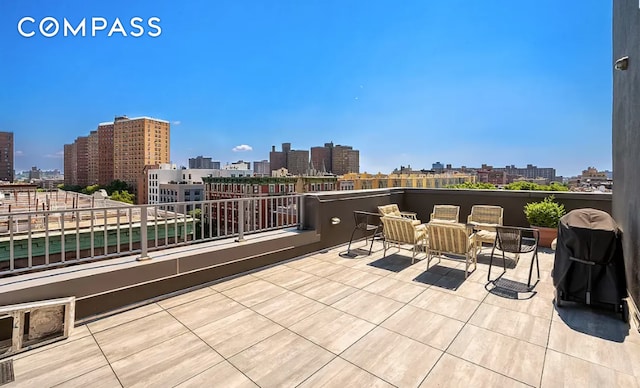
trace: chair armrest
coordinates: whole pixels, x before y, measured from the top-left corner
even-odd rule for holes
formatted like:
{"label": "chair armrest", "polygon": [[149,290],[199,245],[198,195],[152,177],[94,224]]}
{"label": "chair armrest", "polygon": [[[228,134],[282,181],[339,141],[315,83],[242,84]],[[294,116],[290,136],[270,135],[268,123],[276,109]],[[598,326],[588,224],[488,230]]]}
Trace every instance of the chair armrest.
{"label": "chair armrest", "polygon": [[407,218],[409,218],[415,220],[417,219],[417,213],[413,212],[401,211],[400,213],[402,217]]}
{"label": "chair armrest", "polygon": [[475,230],[480,230],[495,231],[495,227],[501,225],[497,224],[491,224],[475,222],[472,221],[467,223],[472,226]]}

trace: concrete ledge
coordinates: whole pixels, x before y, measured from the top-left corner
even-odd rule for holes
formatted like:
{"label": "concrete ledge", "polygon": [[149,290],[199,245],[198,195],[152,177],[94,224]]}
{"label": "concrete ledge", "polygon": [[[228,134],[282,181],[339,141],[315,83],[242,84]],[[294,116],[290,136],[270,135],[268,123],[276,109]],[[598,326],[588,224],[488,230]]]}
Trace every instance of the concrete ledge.
{"label": "concrete ledge", "polygon": [[138,261],[136,257],[127,257],[16,276],[0,280],[0,305],[20,303],[70,296],[76,296],[76,318],[81,319],[169,293],[306,254],[320,249],[320,236],[314,231],[301,231],[289,229],[266,232],[248,236],[244,242],[237,242],[231,239],[167,249],[150,253],[151,260]]}

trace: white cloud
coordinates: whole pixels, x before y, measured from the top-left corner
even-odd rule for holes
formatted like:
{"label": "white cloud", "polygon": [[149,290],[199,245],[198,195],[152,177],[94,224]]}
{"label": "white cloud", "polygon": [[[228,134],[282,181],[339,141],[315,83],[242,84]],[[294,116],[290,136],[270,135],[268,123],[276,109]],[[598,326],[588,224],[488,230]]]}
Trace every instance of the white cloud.
{"label": "white cloud", "polygon": [[181,123],[181,121],[177,120],[175,121],[173,121],[172,124],[176,126],[180,125]]}
{"label": "white cloud", "polygon": [[16,157],[23,156],[24,156],[24,152],[20,150],[16,150],[14,154]]}
{"label": "white cloud", "polygon": [[44,157],[47,158],[63,158],[64,154],[64,151],[59,151],[54,154],[45,154]]}
{"label": "white cloud", "polygon": [[244,144],[236,146],[231,150],[234,152],[239,152],[252,151],[253,149],[251,146]]}

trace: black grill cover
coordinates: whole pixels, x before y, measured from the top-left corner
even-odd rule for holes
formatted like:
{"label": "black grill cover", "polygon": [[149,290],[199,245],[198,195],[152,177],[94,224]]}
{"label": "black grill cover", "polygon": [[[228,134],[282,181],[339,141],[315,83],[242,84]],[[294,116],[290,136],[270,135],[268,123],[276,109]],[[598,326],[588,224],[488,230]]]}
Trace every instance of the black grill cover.
{"label": "black grill cover", "polygon": [[[573,210],[560,219],[554,265],[552,274],[554,286],[565,295],[567,299],[584,300],[586,295],[589,276],[589,267],[591,267],[591,297],[593,301],[612,304],[619,304],[622,298],[626,297],[626,284],[620,231],[616,223],[608,213],[600,210],[587,208]],[[595,265],[582,263],[573,259],[585,261]]]}

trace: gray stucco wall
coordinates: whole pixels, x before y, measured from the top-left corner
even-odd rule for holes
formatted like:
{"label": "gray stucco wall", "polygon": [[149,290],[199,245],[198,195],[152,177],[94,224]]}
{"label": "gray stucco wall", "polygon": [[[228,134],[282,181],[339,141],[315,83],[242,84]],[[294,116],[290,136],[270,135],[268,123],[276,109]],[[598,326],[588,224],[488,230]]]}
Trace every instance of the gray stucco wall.
{"label": "gray stucco wall", "polygon": [[613,62],[624,56],[629,56],[629,68],[625,71],[613,70],[613,168],[615,176],[613,195],[613,216],[623,229],[623,243],[628,287],[637,307],[640,303],[640,267],[639,263],[640,251],[640,12],[638,0],[613,0]]}

